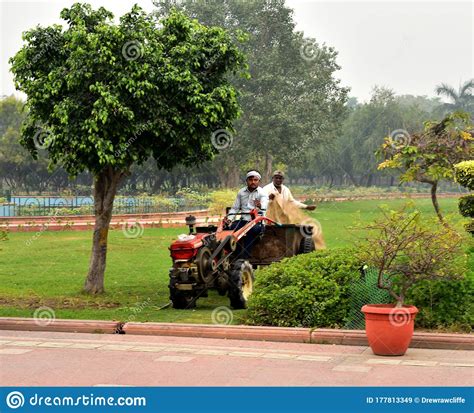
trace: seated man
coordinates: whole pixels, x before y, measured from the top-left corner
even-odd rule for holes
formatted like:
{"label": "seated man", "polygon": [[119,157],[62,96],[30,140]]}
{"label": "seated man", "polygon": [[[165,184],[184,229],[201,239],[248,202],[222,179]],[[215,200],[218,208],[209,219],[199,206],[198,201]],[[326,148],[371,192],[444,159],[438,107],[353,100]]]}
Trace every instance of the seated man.
{"label": "seated man", "polygon": [[[268,197],[259,185],[261,177],[260,172],[251,169],[246,175],[246,182],[247,186],[238,191],[235,202],[229,212],[229,214],[233,214],[242,213],[241,218],[231,223],[230,229],[239,229],[246,225],[252,218],[249,212],[253,209],[259,209],[258,214],[263,215],[267,208],[268,202]],[[241,243],[242,248],[239,254],[239,258],[249,258],[252,246],[258,235],[262,234],[263,228],[260,222],[252,228],[243,238]]]}
{"label": "seated man", "polygon": [[293,205],[299,208],[306,209],[312,211],[317,207],[314,205],[307,205],[295,199],[287,186],[283,185],[284,175],[285,174],[281,171],[278,170],[273,173],[272,182],[267,185],[263,188],[270,200],[274,199],[276,194],[281,194],[282,200],[285,202],[293,203]]}

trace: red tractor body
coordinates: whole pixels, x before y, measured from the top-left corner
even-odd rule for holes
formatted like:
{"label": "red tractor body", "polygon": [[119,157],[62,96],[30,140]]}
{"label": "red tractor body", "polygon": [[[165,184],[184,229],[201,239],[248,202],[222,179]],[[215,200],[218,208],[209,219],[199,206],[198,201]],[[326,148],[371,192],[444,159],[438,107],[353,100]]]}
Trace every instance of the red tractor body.
{"label": "red tractor body", "polygon": [[[246,307],[247,300],[253,289],[254,269],[261,265],[267,265],[286,257],[301,253],[309,252],[315,248],[310,236],[311,227],[302,227],[290,224],[282,225],[258,214],[254,209],[250,214],[253,219],[236,231],[229,228],[227,215],[217,227],[212,225],[194,228],[196,221],[194,217],[190,216],[185,219],[191,231],[186,235],[182,235],[170,245],[170,254],[174,264],[170,270],[170,297],[174,308],[186,309],[194,307],[198,298],[207,296],[208,289],[216,289],[220,294],[229,296],[231,306],[237,309]],[[263,231],[254,244],[250,257],[244,259],[240,257],[239,250],[243,239],[253,227],[263,223]]]}

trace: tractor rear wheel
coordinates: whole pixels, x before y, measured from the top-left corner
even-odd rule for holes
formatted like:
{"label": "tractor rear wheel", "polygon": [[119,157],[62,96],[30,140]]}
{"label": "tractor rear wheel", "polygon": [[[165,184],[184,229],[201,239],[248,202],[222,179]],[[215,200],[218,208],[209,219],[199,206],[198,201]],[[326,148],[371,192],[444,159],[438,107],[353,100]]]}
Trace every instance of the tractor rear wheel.
{"label": "tractor rear wheel", "polygon": [[312,237],[311,237],[306,236],[301,239],[298,254],[303,254],[311,252],[315,250],[315,246]]}
{"label": "tractor rear wheel", "polygon": [[241,259],[237,259],[232,265],[229,276],[229,287],[228,294],[230,301],[230,305],[235,309],[245,309],[247,305],[247,301],[253,290],[254,276],[254,272],[251,264],[247,260]]}

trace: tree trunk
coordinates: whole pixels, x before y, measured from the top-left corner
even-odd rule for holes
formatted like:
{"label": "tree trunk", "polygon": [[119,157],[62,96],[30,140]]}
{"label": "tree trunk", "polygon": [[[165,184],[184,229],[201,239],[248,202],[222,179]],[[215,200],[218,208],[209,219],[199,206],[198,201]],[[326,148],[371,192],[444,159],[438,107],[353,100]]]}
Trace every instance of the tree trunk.
{"label": "tree trunk", "polygon": [[263,181],[262,186],[263,186],[270,182],[272,177],[273,157],[270,153],[266,153],[265,158],[265,168],[263,172]]}
{"label": "tree trunk", "polygon": [[92,249],[88,273],[84,287],[84,291],[91,294],[99,294],[104,292],[104,276],[106,265],[107,244],[108,232],[112,214],[113,204],[119,182],[124,175],[122,172],[113,170],[110,166],[98,174],[94,179],[94,199],[95,221]]}
{"label": "tree trunk", "polygon": [[368,187],[372,186],[373,182],[373,174],[370,173],[367,178],[367,182],[366,186]]}
{"label": "tree trunk", "polygon": [[431,183],[431,200],[439,220],[443,224],[445,223],[442,215],[441,212],[437,198],[437,193],[436,195],[437,190],[437,186],[438,182],[435,182]]}
{"label": "tree trunk", "polygon": [[228,188],[233,188],[241,186],[242,184],[240,181],[239,174],[239,170],[234,164],[229,167],[229,169],[226,178],[226,182],[225,187]]}

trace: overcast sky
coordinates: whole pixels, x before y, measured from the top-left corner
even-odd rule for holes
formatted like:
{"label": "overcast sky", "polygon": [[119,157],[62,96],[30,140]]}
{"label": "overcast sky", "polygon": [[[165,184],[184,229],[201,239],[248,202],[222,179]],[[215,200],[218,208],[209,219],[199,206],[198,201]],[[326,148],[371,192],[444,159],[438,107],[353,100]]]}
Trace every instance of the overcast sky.
{"label": "overcast sky", "polygon": [[[355,96],[361,101],[369,99],[373,85],[390,87],[398,94],[408,94],[434,96],[434,87],[442,81],[457,87],[460,83],[473,77],[473,5],[472,1],[458,2],[423,1],[419,2],[397,1],[362,2],[358,1],[339,1],[287,0],[287,5],[294,9],[294,16],[298,29],[319,42],[332,46],[339,52],[338,63],[342,68],[337,74],[343,85],[351,87],[350,95]],[[8,59],[21,47],[21,32],[39,24],[43,26],[61,22],[58,15],[62,9],[76,2],[71,0],[1,1],[1,95],[8,95],[15,92],[12,77],[9,71]],[[95,7],[104,6],[119,16],[127,12],[135,2],[148,11],[154,9],[150,0],[121,1],[105,0],[88,0]]]}

